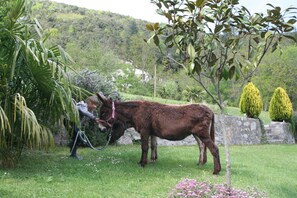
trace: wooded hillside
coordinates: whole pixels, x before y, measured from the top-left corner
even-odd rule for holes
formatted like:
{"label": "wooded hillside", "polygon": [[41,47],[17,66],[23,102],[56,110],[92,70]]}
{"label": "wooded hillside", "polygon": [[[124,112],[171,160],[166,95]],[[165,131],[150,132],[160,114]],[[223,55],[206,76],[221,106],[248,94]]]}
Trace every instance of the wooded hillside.
{"label": "wooded hillside", "polygon": [[[148,72],[152,77],[154,65],[158,63],[157,68],[158,86],[157,91],[157,95],[164,98],[179,99],[193,99],[198,102],[205,101],[212,102],[197,84],[189,78],[185,78],[185,72],[173,63],[163,58],[160,53],[154,45],[149,46],[142,39],[148,39],[151,35],[146,29],[146,21],[140,20],[125,16],[113,13],[101,11],[91,10],[49,1],[36,1],[33,7],[32,16],[38,19],[44,30],[49,33],[49,38],[48,42],[61,45],[69,53],[76,63],[73,67],[77,69],[90,69],[97,70],[101,73],[106,75],[119,69],[129,68],[130,66],[126,61],[133,64],[133,66]],[[297,73],[296,60],[297,48],[295,43],[285,41],[282,51],[283,56],[280,56],[280,50],[268,55],[263,62],[256,76],[252,80],[259,89],[261,93],[264,103],[264,109],[267,109],[271,97],[274,90],[279,86],[286,89],[296,109],[297,105],[297,83],[295,79]],[[224,90],[224,95],[228,96],[227,104],[233,106],[238,106],[241,91],[236,81],[229,82],[223,82]],[[131,77],[128,82],[122,79],[118,79],[118,83],[135,83],[134,91],[128,91],[128,87],[119,90],[140,94],[153,96],[153,79],[145,84],[137,82],[137,80]],[[292,34],[296,39],[296,32]]]}

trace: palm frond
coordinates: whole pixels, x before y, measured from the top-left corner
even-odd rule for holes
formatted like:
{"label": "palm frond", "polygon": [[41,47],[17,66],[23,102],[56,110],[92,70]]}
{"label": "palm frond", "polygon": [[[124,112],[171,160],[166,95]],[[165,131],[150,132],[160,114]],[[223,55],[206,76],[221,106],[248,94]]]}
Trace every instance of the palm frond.
{"label": "palm frond", "polygon": [[[36,146],[41,146],[41,143],[48,144],[49,142],[47,141],[51,138],[47,138],[52,135],[51,134],[46,128],[40,126],[33,111],[29,108],[27,107],[25,98],[19,94],[17,93],[14,98],[14,123],[19,117],[21,124],[20,132],[21,136],[21,139],[24,139],[24,142],[28,145],[33,146],[38,145]],[[41,138],[43,137],[48,137],[45,139]]]}
{"label": "palm frond", "polygon": [[50,130],[52,123],[58,120],[61,116],[66,114],[74,121],[79,123],[78,114],[73,99],[73,95],[83,95],[79,87],[73,87],[68,77],[67,70],[71,68],[63,64],[68,61],[72,61],[71,57],[59,46],[55,46],[48,48],[44,45],[43,31],[41,26],[37,20],[29,21],[30,18],[28,14],[30,12],[31,0],[7,0],[4,4],[1,0],[0,7],[0,73],[1,104],[0,113],[0,136],[1,140],[0,148],[3,148],[3,142],[8,146],[22,148],[23,144],[30,146],[45,144],[49,144],[53,139]]}
{"label": "palm frond", "polygon": [[2,138],[0,138],[2,141],[5,137],[6,133],[11,133],[11,128],[9,122],[9,121],[5,112],[1,106],[0,107],[0,127],[1,125],[0,130],[0,137]]}

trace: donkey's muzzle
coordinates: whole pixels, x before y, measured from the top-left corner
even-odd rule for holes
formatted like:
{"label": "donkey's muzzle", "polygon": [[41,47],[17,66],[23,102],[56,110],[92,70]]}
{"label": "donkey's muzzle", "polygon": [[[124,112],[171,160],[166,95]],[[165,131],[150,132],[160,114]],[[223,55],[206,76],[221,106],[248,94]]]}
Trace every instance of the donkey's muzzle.
{"label": "donkey's muzzle", "polygon": [[100,131],[104,133],[108,132],[107,131],[107,128],[100,123],[98,125]]}

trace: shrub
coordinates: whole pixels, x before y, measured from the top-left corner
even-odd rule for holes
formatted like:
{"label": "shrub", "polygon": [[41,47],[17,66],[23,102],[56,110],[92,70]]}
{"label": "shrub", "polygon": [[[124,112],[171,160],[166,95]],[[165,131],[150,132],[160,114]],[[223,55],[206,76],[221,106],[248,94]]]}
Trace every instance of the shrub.
{"label": "shrub", "polygon": [[117,97],[119,97],[119,94],[118,94],[114,85],[111,80],[107,79],[106,77],[101,75],[96,71],[87,70],[83,70],[76,74],[72,74],[71,77],[72,84],[83,88],[88,91],[92,93],[96,93],[100,91],[104,93],[106,95],[111,95],[116,94]]}
{"label": "shrub", "polygon": [[187,86],[182,92],[183,100],[185,100],[192,103],[193,102],[197,102],[195,103],[202,102],[203,99],[205,95],[205,91],[201,88],[196,86],[195,87],[191,87]]}
{"label": "shrub", "polygon": [[151,96],[153,92],[153,85],[148,82],[142,82],[140,78],[139,77],[135,75],[134,70],[126,70],[124,74],[125,75],[120,75],[116,76],[116,85],[118,89],[122,92],[123,92],[136,95]]}
{"label": "shrub", "polygon": [[276,121],[290,121],[292,117],[293,111],[292,103],[291,102],[289,97],[284,89],[280,87],[278,87],[274,92],[274,93],[271,99],[269,107],[269,113],[271,120]]}
{"label": "shrub", "polygon": [[240,99],[240,104],[239,104],[241,112],[244,113],[246,113],[247,117],[254,118],[258,118],[262,110],[263,104],[260,94],[259,90],[255,87],[253,83],[250,82],[244,87],[243,92]]}
{"label": "shrub", "polygon": [[180,86],[177,81],[170,80],[166,82],[162,85],[160,90],[158,90],[158,93],[162,98],[167,99],[181,100],[182,99],[182,95],[181,93],[182,91]]}
{"label": "shrub", "polygon": [[257,189],[253,188],[246,191],[234,189],[233,188],[229,189],[224,185],[218,184],[211,184],[207,182],[200,182],[196,180],[192,179],[185,179],[181,181],[180,181],[171,192],[169,195],[170,198],[174,198],[178,197],[182,198],[191,197],[205,197],[222,198],[222,197],[226,198],[230,197],[251,198],[260,198],[269,197],[263,192],[259,192]]}

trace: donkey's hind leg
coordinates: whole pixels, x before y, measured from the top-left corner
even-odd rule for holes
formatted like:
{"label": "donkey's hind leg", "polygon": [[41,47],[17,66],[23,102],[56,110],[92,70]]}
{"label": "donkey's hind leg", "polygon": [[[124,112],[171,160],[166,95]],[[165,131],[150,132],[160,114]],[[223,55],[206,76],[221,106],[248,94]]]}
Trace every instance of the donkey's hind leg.
{"label": "donkey's hind leg", "polygon": [[199,159],[197,164],[200,165],[204,165],[207,161],[207,156],[206,147],[204,143],[199,139],[197,135],[193,134],[193,136],[197,142],[199,149]]}
{"label": "donkey's hind leg", "polygon": [[148,133],[149,134],[147,130],[143,129],[141,131],[140,129],[141,143],[141,148],[142,152],[140,161],[137,163],[140,164],[143,168],[148,162],[147,157],[148,157],[149,141],[149,137]]}
{"label": "donkey's hind leg", "polygon": [[199,136],[199,138],[205,145],[210,151],[213,156],[214,165],[214,169],[213,174],[217,175],[220,172],[221,168],[219,153],[219,149],[218,148],[215,144],[211,139],[212,138],[208,137]]}
{"label": "donkey's hind leg", "polygon": [[151,150],[151,161],[156,161],[158,157],[157,150],[157,140],[156,136],[150,136]]}

